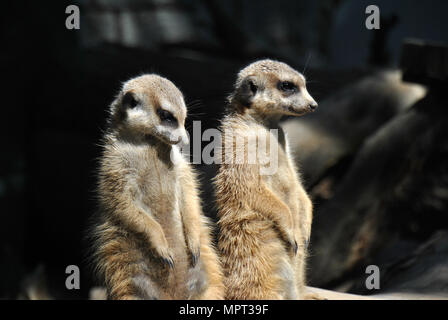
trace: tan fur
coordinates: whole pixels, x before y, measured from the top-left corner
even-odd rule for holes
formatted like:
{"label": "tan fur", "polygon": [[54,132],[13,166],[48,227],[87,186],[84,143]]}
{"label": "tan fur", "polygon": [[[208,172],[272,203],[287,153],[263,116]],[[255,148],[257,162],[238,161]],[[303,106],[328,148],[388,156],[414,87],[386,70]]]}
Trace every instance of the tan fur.
{"label": "tan fur", "polygon": [[[169,80],[155,75],[145,75],[128,81],[112,104],[109,128],[104,138],[104,149],[100,164],[98,193],[100,205],[100,215],[94,233],[95,258],[98,272],[104,278],[109,299],[223,299],[222,274],[219,261],[211,242],[211,229],[206,217],[202,215],[196,176],[190,165],[182,156],[176,144],[181,140],[188,142],[184,126],[186,110],[182,94]],[[161,120],[159,109],[170,111],[176,120],[177,126]]]}
{"label": "tan fur", "polygon": [[[220,231],[218,246],[222,256],[225,277],[226,299],[304,299],[306,247],[310,236],[312,216],[312,204],[300,181],[297,171],[288,149],[287,139],[278,124],[282,115],[303,115],[318,106],[306,90],[304,77],[286,64],[269,60],[262,60],[248,66],[239,73],[234,91],[229,100],[229,113],[222,121],[221,128],[223,135],[223,160],[215,181]],[[260,175],[260,168],[266,159],[257,153],[257,162],[252,164],[245,160],[243,163],[229,162],[238,149],[249,155],[249,138],[267,136],[267,145],[276,144],[278,148],[278,171],[269,175]],[[279,89],[279,81],[288,81],[294,84],[297,90],[285,92]],[[232,135],[239,139],[246,138],[244,144],[239,147]],[[278,137],[269,133],[268,129],[278,129]],[[268,159],[273,159],[271,154],[267,154]]]}

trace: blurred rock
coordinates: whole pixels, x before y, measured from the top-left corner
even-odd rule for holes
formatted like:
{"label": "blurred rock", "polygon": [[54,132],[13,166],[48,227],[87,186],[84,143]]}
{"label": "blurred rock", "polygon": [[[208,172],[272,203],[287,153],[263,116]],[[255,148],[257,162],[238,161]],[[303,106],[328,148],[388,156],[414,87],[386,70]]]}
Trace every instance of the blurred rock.
{"label": "blurred rock", "polygon": [[[334,197],[316,209],[312,237],[312,252],[309,265],[311,285],[333,287],[344,282],[348,278],[356,278],[362,275],[367,265],[379,263],[375,258],[394,239],[398,238],[405,242],[421,242],[431,236],[435,230],[448,229],[448,169],[445,162],[448,157],[448,120],[445,98],[442,92],[432,90],[426,97],[409,110],[397,116],[368,138],[336,190]],[[405,255],[398,245],[389,255]]]}
{"label": "blurred rock", "polygon": [[416,39],[408,39],[403,42],[402,49],[402,54],[400,63],[403,70],[403,80],[418,83],[434,87],[445,87],[448,83],[448,45],[439,43],[435,43]]}
{"label": "blurred rock", "polygon": [[22,289],[17,298],[20,300],[51,300],[53,299],[50,295],[48,291],[47,282],[47,278],[44,265],[38,265],[34,271],[30,274],[25,277],[22,284]]}
{"label": "blurred rock", "polygon": [[366,138],[382,125],[397,114],[408,108],[424,96],[426,91],[423,86],[402,82],[400,71],[382,71],[361,80],[339,91],[327,99],[321,102],[315,113],[298,118],[293,118],[284,122],[283,126],[289,137],[290,146],[303,175],[306,185],[310,187],[317,183],[329,169],[335,166],[347,157],[354,154]]}
{"label": "blurred rock", "polygon": [[[426,241],[413,251],[395,259],[391,259],[389,262],[379,266],[381,271],[381,295],[392,293],[396,294],[400,293],[415,294],[426,294],[442,296],[448,298],[448,230],[442,230],[437,232]],[[359,280],[349,291],[361,294],[367,294],[371,293],[364,286],[360,285],[363,281]]]}

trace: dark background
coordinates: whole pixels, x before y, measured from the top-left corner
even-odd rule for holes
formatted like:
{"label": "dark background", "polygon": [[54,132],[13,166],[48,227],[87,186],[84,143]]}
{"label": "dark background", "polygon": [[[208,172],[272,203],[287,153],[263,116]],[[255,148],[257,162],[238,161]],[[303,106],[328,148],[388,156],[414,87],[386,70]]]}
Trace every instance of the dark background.
{"label": "dark background", "polygon": [[[332,113],[325,119],[325,106],[343,104],[363,78],[400,67],[403,39],[415,38],[438,43],[448,41],[448,3],[444,1],[360,1],[338,0],[301,1],[261,1],[113,0],[44,2],[33,1],[3,1],[1,13],[1,74],[3,79],[0,124],[0,214],[0,298],[29,297],[29,286],[44,286],[51,298],[87,298],[94,281],[87,263],[86,250],[90,244],[84,240],[89,219],[95,211],[95,171],[100,150],[98,143],[105,125],[106,111],[123,81],[145,72],[156,72],[172,80],[183,92],[190,107],[189,128],[192,120],[202,120],[202,128],[216,127],[238,70],[255,59],[268,57],[284,61],[305,74],[309,81],[308,90],[321,105],[310,124],[333,126]],[[366,139],[399,114],[395,101],[381,95],[386,89],[369,90],[370,85],[345,104],[356,109],[348,125],[334,126],[335,135],[350,136],[349,124],[358,123],[358,118],[381,119],[359,125],[365,130],[352,132],[352,147],[324,170],[313,176],[311,166],[303,165],[306,185],[315,200],[315,236],[311,246],[310,280],[312,285],[352,292],[365,293],[359,286],[366,263],[384,262],[384,266],[401,264],[394,258],[408,259],[438,231],[448,229],[447,206],[446,144],[443,138],[446,103],[441,86],[441,81],[429,89],[431,101],[414,109],[417,126],[412,128],[412,119],[402,120],[397,127],[407,131],[394,134],[411,138],[405,141],[386,140],[374,155],[358,159]],[[321,240],[335,221],[344,221],[344,213],[354,211],[346,225],[355,230],[345,237],[332,238],[332,243],[354,244],[349,248],[332,247]],[[204,209],[208,216],[215,217],[210,182],[214,167],[197,166],[202,173]],[[81,290],[65,290],[65,267],[72,263],[81,267]],[[352,252],[366,234],[385,241],[373,241],[370,249],[353,263],[340,252]],[[365,29],[365,7],[370,4],[377,4],[381,11],[381,30]],[[78,5],[81,12],[81,30],[67,30],[65,7],[70,4]],[[345,194],[361,193],[360,188],[368,195],[362,202],[367,207],[380,198],[377,189],[389,196],[366,218],[362,215],[369,211]],[[360,176],[356,170],[364,158],[384,163],[373,179],[368,174]],[[427,288],[427,292],[448,292],[446,276],[442,286]],[[364,226],[359,221],[387,221],[379,227]],[[396,186],[401,186],[404,197],[389,197]],[[327,277],[322,264],[341,272]],[[425,63],[424,57],[411,56],[411,64]],[[433,273],[440,274],[447,270],[446,258],[445,263]],[[388,249],[383,247],[398,237],[396,246]],[[332,108],[342,118],[347,110]],[[338,256],[336,265],[327,262],[333,255]],[[431,193],[435,197],[423,198],[422,191]],[[380,76],[370,81],[375,84],[382,84]],[[329,182],[331,186],[323,196],[321,191]],[[327,150],[318,138],[315,146]],[[413,81],[428,85],[424,77]],[[387,172],[400,173],[395,180]],[[368,102],[373,105],[369,110],[362,109]],[[373,180],[375,187],[364,189]],[[336,212],[331,220],[327,211]],[[429,266],[440,265],[430,259]],[[446,243],[441,243],[444,258]],[[391,272],[390,279],[400,277]]]}

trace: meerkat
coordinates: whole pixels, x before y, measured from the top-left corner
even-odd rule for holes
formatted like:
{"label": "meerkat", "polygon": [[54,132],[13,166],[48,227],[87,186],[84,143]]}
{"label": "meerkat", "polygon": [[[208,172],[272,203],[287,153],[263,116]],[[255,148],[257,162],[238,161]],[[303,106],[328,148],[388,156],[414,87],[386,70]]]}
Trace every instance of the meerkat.
{"label": "meerkat", "polygon": [[[222,160],[215,178],[215,187],[220,231],[218,245],[222,260],[224,273],[225,299],[305,299],[305,270],[306,250],[310,236],[312,217],[312,203],[303,186],[288,147],[287,138],[279,124],[280,118],[285,115],[300,116],[315,110],[317,103],[307,91],[304,76],[285,63],[269,60],[261,60],[251,64],[239,72],[233,93],[229,96],[228,111],[221,122],[222,142]],[[258,145],[261,138],[266,139],[266,145],[274,151],[264,157],[257,152],[254,162],[249,163],[250,141]],[[266,159],[271,161],[274,157],[278,160],[274,171],[264,175],[261,171]],[[242,154],[247,155],[238,163],[235,159]],[[244,142],[238,144],[234,138]]]}
{"label": "meerkat", "polygon": [[189,163],[181,154],[178,143],[188,143],[188,136],[184,127],[187,112],[182,93],[171,81],[154,74],[137,77],[126,82],[111,106],[108,127],[103,139],[103,151],[100,161],[98,189],[99,207],[99,217],[93,232],[96,269],[105,282],[108,299],[222,299],[224,290],[220,262],[211,240],[211,226],[206,217],[202,214],[196,175]]}

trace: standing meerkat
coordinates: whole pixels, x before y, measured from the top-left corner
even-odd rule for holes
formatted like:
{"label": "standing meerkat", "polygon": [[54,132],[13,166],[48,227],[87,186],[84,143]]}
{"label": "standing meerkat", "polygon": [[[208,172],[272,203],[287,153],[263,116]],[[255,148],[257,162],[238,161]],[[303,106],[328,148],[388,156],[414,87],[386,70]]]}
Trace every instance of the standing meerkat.
{"label": "standing meerkat", "polygon": [[[304,77],[285,63],[269,60],[262,60],[249,65],[239,73],[234,90],[229,99],[229,109],[221,124],[222,140],[222,161],[215,182],[220,232],[218,247],[222,255],[226,292],[226,299],[305,299],[305,270],[306,248],[310,237],[312,217],[312,203],[302,185],[288,148],[287,139],[278,122],[283,115],[300,116],[314,110],[318,105],[307,91]],[[255,161],[249,163],[251,143],[259,147],[263,138],[266,142],[266,147],[272,151],[263,157],[257,148]],[[274,170],[263,175],[263,164],[270,164]],[[234,161],[239,157],[240,161]]]}
{"label": "standing meerkat", "polygon": [[186,108],[182,94],[171,81],[153,74],[138,77],[127,81],[111,106],[108,127],[103,140],[104,150],[100,161],[98,195],[100,208],[99,220],[95,225],[93,233],[96,269],[105,281],[108,297],[112,299],[222,299],[224,291],[220,263],[211,242],[211,229],[206,218],[202,213],[195,174],[189,163],[183,158],[177,145],[180,141],[188,144],[188,137],[184,127]]}

